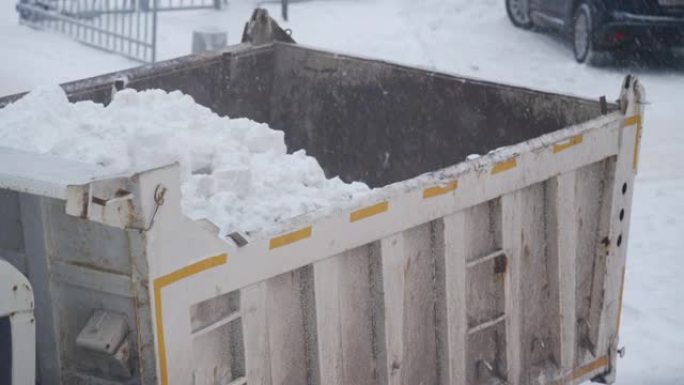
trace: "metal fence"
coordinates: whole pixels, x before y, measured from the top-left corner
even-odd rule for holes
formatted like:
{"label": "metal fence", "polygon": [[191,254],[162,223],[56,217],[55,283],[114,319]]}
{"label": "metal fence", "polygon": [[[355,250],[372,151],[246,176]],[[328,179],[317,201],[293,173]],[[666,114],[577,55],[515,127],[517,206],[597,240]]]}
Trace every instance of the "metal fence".
{"label": "metal fence", "polygon": [[207,9],[211,8],[220,9],[223,5],[227,4],[227,0],[157,0],[157,9],[160,11],[183,10],[202,9]]}
{"label": "metal fence", "polygon": [[227,0],[19,0],[16,7],[19,14],[21,23],[35,28],[60,32],[90,46],[119,54],[138,61],[154,63],[156,59],[157,11],[209,9],[219,9]]}

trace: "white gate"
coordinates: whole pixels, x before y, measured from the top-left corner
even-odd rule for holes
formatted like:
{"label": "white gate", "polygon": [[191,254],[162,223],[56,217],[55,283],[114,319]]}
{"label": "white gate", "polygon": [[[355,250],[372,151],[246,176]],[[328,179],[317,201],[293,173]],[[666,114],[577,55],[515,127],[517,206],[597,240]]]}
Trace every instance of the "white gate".
{"label": "white gate", "polygon": [[60,32],[90,46],[119,54],[137,61],[155,63],[156,57],[157,11],[209,9],[220,9],[227,0],[19,0],[16,6],[21,23],[35,28]]}

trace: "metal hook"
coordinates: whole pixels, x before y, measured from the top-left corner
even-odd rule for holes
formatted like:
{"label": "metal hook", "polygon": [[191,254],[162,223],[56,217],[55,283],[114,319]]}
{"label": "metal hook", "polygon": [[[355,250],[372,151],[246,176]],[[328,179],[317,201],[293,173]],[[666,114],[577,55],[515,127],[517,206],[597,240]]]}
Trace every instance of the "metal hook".
{"label": "metal hook", "polygon": [[133,229],[138,231],[143,232],[147,231],[151,229],[154,223],[159,207],[165,203],[165,195],[167,191],[167,188],[160,184],[158,184],[155,189],[154,196],[155,207],[154,207],[152,215],[149,223],[146,227],[142,228],[131,227],[127,227],[127,229]]}
{"label": "metal hook", "polygon": [[624,346],[618,349],[617,348],[617,353],[620,358],[624,358],[626,354],[626,346],[625,348]]}

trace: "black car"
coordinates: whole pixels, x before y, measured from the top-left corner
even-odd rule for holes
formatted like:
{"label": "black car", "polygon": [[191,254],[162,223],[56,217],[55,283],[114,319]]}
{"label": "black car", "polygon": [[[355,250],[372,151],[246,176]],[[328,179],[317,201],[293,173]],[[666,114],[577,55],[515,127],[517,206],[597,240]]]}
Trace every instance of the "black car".
{"label": "black car", "polygon": [[572,39],[575,57],[578,62],[595,62],[596,58],[603,52],[627,51],[636,49],[655,50],[684,47],[684,0],[505,0],[508,15],[513,24],[520,28],[529,29],[537,27],[554,29],[568,35]]}

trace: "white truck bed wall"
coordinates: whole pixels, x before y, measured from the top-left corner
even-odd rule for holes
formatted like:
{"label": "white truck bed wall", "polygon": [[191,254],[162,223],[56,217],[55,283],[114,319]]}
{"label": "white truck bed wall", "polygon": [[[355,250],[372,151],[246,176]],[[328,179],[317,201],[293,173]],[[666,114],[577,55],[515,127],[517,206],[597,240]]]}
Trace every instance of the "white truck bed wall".
{"label": "white truck bed wall", "polygon": [[[553,121],[554,111],[511,142],[488,142],[510,146],[472,161],[424,158],[402,176],[394,167],[387,177],[376,167],[367,175],[372,184],[390,183],[371,201],[292,219],[277,236],[256,236],[242,247],[217,237],[202,224],[185,218],[180,210],[180,182],[175,164],[127,176],[66,183],[48,183],[50,188],[41,192],[47,178],[19,182],[11,169],[0,169],[0,256],[10,261],[30,278],[36,298],[38,377],[43,384],[469,384],[576,384],[593,378],[609,383],[614,382],[621,299],[631,203],[641,129],[643,91],[635,78],[627,77],[619,105],[600,115],[598,104],[564,97],[544,104],[574,108],[548,128],[537,127]],[[127,335],[110,354],[91,350],[75,341],[97,309],[126,322]],[[553,99],[553,95],[521,90],[533,105],[536,97]],[[332,156],[323,161],[330,172],[343,168]],[[350,165],[349,177],[362,172],[361,160]],[[104,79],[95,80],[94,93],[103,92]],[[259,109],[243,99],[245,107],[247,116]],[[408,155],[399,162],[409,166]]]}

